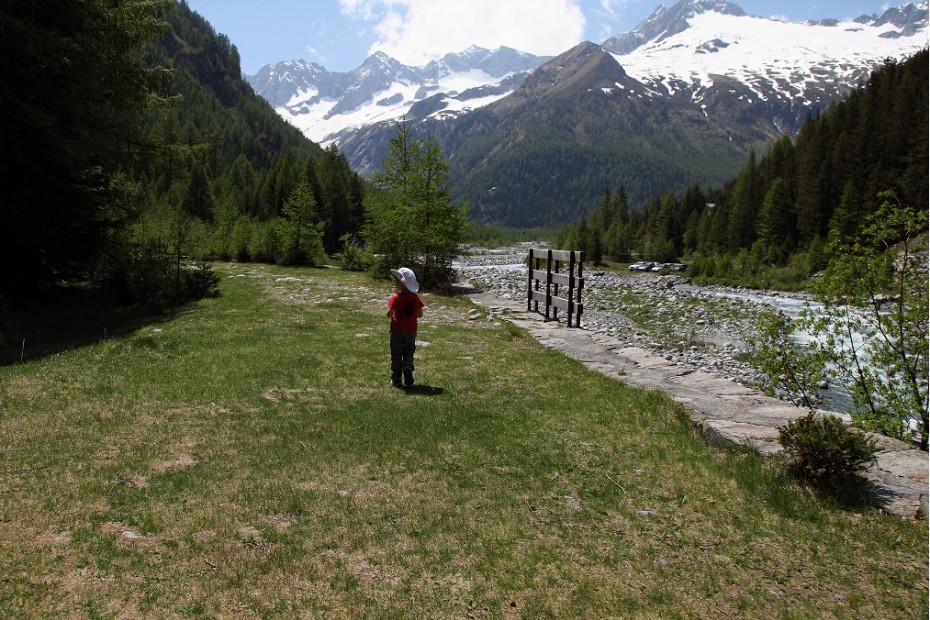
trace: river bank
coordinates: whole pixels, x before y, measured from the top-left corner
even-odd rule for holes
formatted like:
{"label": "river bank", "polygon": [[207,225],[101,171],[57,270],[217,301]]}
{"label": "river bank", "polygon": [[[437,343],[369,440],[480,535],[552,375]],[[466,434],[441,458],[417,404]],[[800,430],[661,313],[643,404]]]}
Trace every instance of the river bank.
{"label": "river bank", "polygon": [[[655,354],[684,370],[699,370],[757,389],[764,376],[748,362],[753,337],[757,334],[755,322],[760,312],[774,307],[791,312],[791,308],[800,308],[806,299],[802,294],[751,291],[738,288],[694,285],[685,277],[652,273],[620,272],[592,269],[584,272],[582,328],[612,337]],[[491,249],[471,248],[468,255],[460,257],[454,264],[459,278],[486,289],[503,299],[525,300],[527,282],[524,262],[530,243],[516,247]],[[779,393],[780,398],[792,402],[797,398],[793,394]]]}
{"label": "river bank", "polygon": [[[709,444],[749,446],[764,454],[780,451],[779,428],[806,411],[780,399],[766,397],[753,384],[757,371],[739,357],[748,355],[748,341],[754,332],[753,319],[764,305],[803,305],[803,297],[772,295],[774,299],[759,300],[755,291],[693,286],[684,277],[634,274],[586,271],[582,329],[567,329],[543,319],[540,314],[526,311],[524,253],[518,249],[478,251],[456,263],[459,278],[473,284],[469,294],[475,303],[488,309],[488,320],[496,315],[528,330],[541,344],[576,359],[591,369],[633,386],[666,392],[690,412],[692,423]],[[908,518],[927,518],[927,456],[907,443],[873,434],[881,449],[865,473],[868,495],[885,511]],[[476,310],[469,313],[470,320],[480,320],[485,314]]]}

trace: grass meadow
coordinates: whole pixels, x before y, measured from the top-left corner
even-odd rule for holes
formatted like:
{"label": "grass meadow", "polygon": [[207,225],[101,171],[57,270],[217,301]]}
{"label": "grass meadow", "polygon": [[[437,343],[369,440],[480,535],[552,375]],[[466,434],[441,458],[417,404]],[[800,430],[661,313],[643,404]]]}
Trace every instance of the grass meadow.
{"label": "grass meadow", "polygon": [[468,299],[422,293],[428,307],[420,327],[415,389],[401,390],[389,386],[386,306],[391,284],[341,270],[218,264],[222,294],[156,320],[100,334],[84,343],[32,357],[27,349],[0,365],[0,617],[603,618],[809,618],[928,617],[928,524],[891,517],[865,506],[842,506],[785,478],[771,462],[750,453],[710,450],[694,435],[684,411],[664,394],[631,389],[539,345],[523,331],[500,320],[467,320]]}

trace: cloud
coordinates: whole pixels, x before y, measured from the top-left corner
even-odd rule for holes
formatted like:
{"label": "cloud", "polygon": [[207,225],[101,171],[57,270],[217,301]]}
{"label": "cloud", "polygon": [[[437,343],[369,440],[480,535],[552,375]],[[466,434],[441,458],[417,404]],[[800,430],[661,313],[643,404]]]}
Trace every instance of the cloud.
{"label": "cloud", "polygon": [[600,5],[605,14],[611,18],[616,18],[626,10],[628,5],[635,2],[635,0],[600,0]]}
{"label": "cloud", "polygon": [[493,49],[503,45],[539,55],[558,54],[575,45],[583,39],[585,19],[577,0],[425,0],[339,0],[344,15],[372,23],[375,41],[368,52],[382,51],[406,64],[422,65],[447,53],[461,51],[472,45]]}

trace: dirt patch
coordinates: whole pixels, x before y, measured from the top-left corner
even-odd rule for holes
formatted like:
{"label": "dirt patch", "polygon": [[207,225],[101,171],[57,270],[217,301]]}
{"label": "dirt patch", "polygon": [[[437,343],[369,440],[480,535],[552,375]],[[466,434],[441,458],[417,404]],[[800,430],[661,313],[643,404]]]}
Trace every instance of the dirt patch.
{"label": "dirt patch", "polygon": [[187,454],[183,454],[173,459],[159,462],[154,465],[152,469],[156,473],[164,473],[171,471],[182,469],[196,465],[198,462]]}
{"label": "dirt patch", "polygon": [[292,525],[296,519],[295,515],[283,514],[276,515],[269,515],[262,518],[262,522],[280,531],[286,529]]}
{"label": "dirt patch", "polygon": [[262,397],[273,402],[279,402],[296,396],[308,394],[321,394],[326,395],[330,393],[330,390],[321,388],[279,388],[271,388],[262,393]]}

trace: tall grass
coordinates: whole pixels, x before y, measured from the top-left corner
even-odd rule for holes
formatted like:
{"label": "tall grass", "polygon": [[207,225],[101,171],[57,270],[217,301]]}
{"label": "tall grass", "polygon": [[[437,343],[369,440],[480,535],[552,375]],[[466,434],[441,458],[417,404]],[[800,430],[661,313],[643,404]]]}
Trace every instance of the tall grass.
{"label": "tall grass", "polygon": [[662,394],[631,389],[542,347],[513,325],[467,318],[468,300],[423,293],[428,308],[418,337],[416,390],[390,388],[384,308],[390,286],[342,271],[220,264],[222,297],[195,304],[171,319],[39,360],[0,366],[0,616],[90,616],[523,617],[927,617],[927,527],[864,508],[839,507],[800,487],[755,454],[711,451],[695,438],[680,407]]}

